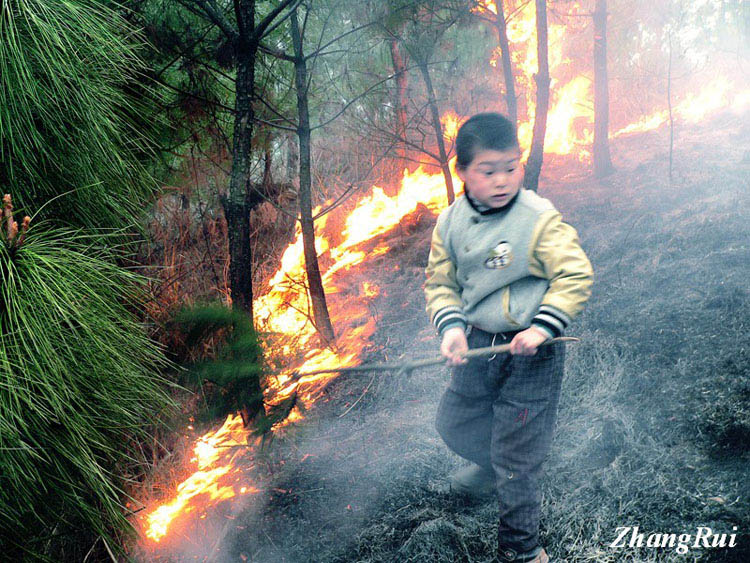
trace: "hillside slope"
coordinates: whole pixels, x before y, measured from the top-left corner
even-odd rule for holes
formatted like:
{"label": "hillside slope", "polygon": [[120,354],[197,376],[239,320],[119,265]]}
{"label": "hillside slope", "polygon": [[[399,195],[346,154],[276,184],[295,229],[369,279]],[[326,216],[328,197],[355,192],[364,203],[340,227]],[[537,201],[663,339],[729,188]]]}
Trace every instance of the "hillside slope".
{"label": "hillside slope", "polygon": [[[594,293],[586,310],[568,331],[583,341],[569,346],[558,425],[543,484],[542,540],[556,561],[750,561],[748,465],[750,458],[750,327],[747,322],[750,225],[748,130],[730,117],[703,128],[679,132],[674,179],[669,186],[664,132],[619,138],[612,151],[618,171],[602,183],[575,173],[564,175],[564,165],[550,162],[539,193],[551,199],[578,231],[596,272]],[[273,488],[225,525],[214,556],[217,561],[299,562],[304,561],[486,561],[493,555],[497,510],[494,502],[467,504],[446,494],[446,474],[463,464],[442,442],[433,427],[435,408],[449,376],[446,368],[417,371],[408,376],[382,373],[338,377],[297,427],[275,441],[267,463],[275,468]],[[439,344],[424,312],[421,286],[434,216],[420,209],[386,235],[392,251],[362,264],[351,276],[376,282],[382,291],[368,304],[379,325],[368,360],[435,356]],[[738,525],[738,545],[730,549],[691,549],[683,556],[671,548],[610,548],[618,526],[636,526],[646,533],[693,533],[699,525],[727,534]],[[180,557],[200,553],[200,546],[191,546]]]}

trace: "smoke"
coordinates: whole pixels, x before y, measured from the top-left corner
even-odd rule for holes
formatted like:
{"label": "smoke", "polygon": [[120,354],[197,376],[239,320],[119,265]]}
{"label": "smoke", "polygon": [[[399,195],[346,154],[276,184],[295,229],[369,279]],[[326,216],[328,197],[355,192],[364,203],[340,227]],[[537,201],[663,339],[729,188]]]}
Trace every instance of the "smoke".
{"label": "smoke", "polygon": [[[247,499],[254,509],[242,513],[222,540],[216,561],[236,561],[245,557],[252,561],[267,562],[335,559],[337,553],[355,550],[360,535],[394,497],[404,499],[404,505],[391,507],[396,510],[408,507],[407,499],[416,493],[423,495],[439,488],[440,474],[435,472],[436,465],[445,467],[446,453],[433,426],[434,409],[440,390],[434,373],[414,374],[403,380],[396,380],[393,373],[378,373],[352,377],[342,376],[328,391],[331,401],[322,406],[318,405],[298,427],[285,432],[270,445],[276,460],[284,460],[284,464],[268,484],[270,491],[261,501],[266,505],[259,508],[257,498]],[[358,404],[350,410],[353,400]]]}

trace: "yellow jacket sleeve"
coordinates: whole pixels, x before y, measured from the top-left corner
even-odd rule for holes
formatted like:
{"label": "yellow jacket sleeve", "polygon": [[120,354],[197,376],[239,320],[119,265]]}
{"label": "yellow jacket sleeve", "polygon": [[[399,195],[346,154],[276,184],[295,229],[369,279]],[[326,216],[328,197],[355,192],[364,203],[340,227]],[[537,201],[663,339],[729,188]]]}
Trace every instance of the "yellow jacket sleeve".
{"label": "yellow jacket sleeve", "polygon": [[530,247],[530,268],[532,275],[549,279],[549,287],[531,324],[544,330],[553,337],[559,336],[572,321],[583,309],[590,296],[593,282],[593,269],[589,260],[580,245],[578,234],[574,227],[564,222],[560,213],[555,210],[550,210],[542,215],[535,228]]}
{"label": "yellow jacket sleeve", "polygon": [[461,290],[456,277],[456,269],[450,254],[441,237],[438,226],[436,226],[432,235],[430,251],[427,267],[425,271],[426,277],[424,290],[427,303],[426,310],[439,333],[441,333],[450,326],[461,326],[466,327],[466,318],[463,313],[463,305],[461,297]]}

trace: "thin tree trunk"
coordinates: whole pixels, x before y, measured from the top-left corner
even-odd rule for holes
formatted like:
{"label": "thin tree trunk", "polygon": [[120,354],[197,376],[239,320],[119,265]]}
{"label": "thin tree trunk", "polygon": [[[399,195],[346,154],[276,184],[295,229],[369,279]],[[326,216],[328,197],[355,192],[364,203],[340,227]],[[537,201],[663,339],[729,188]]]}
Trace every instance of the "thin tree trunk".
{"label": "thin tree trunk", "polygon": [[671,188],[673,177],[673,157],[674,135],[674,121],[672,104],[671,93],[672,56],[672,33],[670,28],[668,35],[668,63],[667,86],[667,97],[669,121],[669,129],[670,133],[669,140],[669,185]]}
{"label": "thin tree trunk", "polygon": [[597,0],[593,16],[594,26],[594,107],[595,121],[593,151],[593,160],[594,176],[601,178],[613,172],[608,140],[609,105],[608,96],[607,51],[606,26],[607,20],[607,0]]}
{"label": "thin tree trunk", "polygon": [[[251,165],[250,160],[252,132],[253,134],[254,67],[258,46],[253,34],[255,23],[255,2],[251,0],[239,0],[238,10],[242,17],[242,25],[239,30],[237,61],[235,115],[233,139],[233,156],[228,197],[223,201],[227,222],[230,259],[229,274],[233,309],[245,311],[249,315],[251,327],[253,323],[252,258],[251,254],[249,217],[250,211],[250,177]],[[257,398],[250,404],[242,406],[241,411],[243,422],[247,426],[263,408],[262,395],[259,379],[253,379],[250,394]]]}
{"label": "thin tree trunk", "polygon": [[543,160],[544,142],[549,103],[549,87],[550,83],[548,57],[546,0],[535,0],[536,8],[537,51],[538,55],[538,71],[535,78],[537,88],[536,97],[536,105],[531,150],[525,169],[524,187],[533,191],[537,191]]}
{"label": "thin tree trunk", "polygon": [[299,119],[298,131],[300,155],[300,176],[299,197],[301,217],[301,226],[306,270],[313,311],[313,320],[316,328],[327,343],[333,343],[335,337],[328,311],[315,247],[314,224],[312,216],[311,187],[311,154],[310,145],[311,133],[309,119],[306,61],[303,54],[302,43],[297,16],[296,8],[290,19],[291,33],[295,58],[295,81]]}
{"label": "thin tree trunk", "polygon": [[289,131],[287,139],[287,148],[288,146],[286,167],[287,175],[287,182],[298,187],[299,160],[298,139],[295,133]]}
{"label": "thin tree trunk", "polygon": [[273,183],[272,170],[273,163],[272,146],[272,139],[270,133],[267,133],[264,138],[264,171],[262,183],[264,189],[267,193]]}
{"label": "thin tree trunk", "polygon": [[497,30],[499,45],[501,49],[502,63],[506,92],[505,94],[508,117],[514,125],[517,125],[517,104],[511,60],[509,44],[502,0],[496,0],[496,20],[495,25]]}
{"label": "thin tree trunk", "polygon": [[258,44],[252,40],[255,12],[254,0],[239,2],[243,17],[244,29],[239,29],[239,47],[237,51],[237,66],[235,112],[232,162],[229,192],[224,202],[224,206],[227,223],[230,255],[229,278],[233,308],[247,312],[252,317],[253,311],[252,268],[249,219],[250,179],[251,164],[250,160],[252,135],[253,131],[254,67]]}
{"label": "thin tree trunk", "polygon": [[432,118],[433,127],[435,131],[437,141],[440,163],[441,168],[445,179],[447,193],[448,205],[452,204],[455,198],[451,174],[444,142],[442,127],[440,121],[440,117],[434,90],[429,73],[426,60],[420,60],[418,64],[426,86],[428,96],[428,100]]}
{"label": "thin tree trunk", "polygon": [[[390,42],[390,49],[392,58],[397,90],[395,102],[397,122],[397,134],[399,138],[404,140],[397,143],[398,157],[396,165],[397,171],[396,178],[400,178],[400,174],[404,168],[408,167],[407,159],[408,155],[408,150],[405,142],[406,138],[407,122],[407,97],[408,77],[406,71],[406,66],[399,47],[397,38],[393,38]],[[396,195],[392,193],[388,195]]]}

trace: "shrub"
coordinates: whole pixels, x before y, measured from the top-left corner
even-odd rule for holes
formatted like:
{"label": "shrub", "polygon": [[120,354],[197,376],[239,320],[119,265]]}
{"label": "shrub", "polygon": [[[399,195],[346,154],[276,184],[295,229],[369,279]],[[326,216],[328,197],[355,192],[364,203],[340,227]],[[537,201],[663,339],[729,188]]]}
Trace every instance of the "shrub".
{"label": "shrub", "polygon": [[166,366],[160,349],[148,338],[130,311],[139,304],[141,278],[115,265],[116,250],[104,247],[105,238],[57,229],[42,230],[38,224],[22,244],[6,239],[0,243],[0,449],[0,543],[12,546],[17,559],[23,551],[28,558],[80,559],[82,554],[71,557],[71,545],[84,534],[109,538],[128,530],[120,474],[135,461],[137,441],[147,438],[146,428],[170,402],[157,371]]}
{"label": "shrub", "polygon": [[[44,206],[43,217],[70,226],[117,228],[133,224],[143,202],[157,187],[143,163],[154,154],[153,142],[163,125],[153,109],[155,96],[145,94],[144,64],[138,58],[139,42],[133,41],[134,33],[118,13],[99,2],[84,0],[73,2],[50,2],[46,0],[15,0],[0,3],[0,136],[0,186],[14,194],[18,206],[33,210]],[[55,197],[66,191],[66,197]]]}

